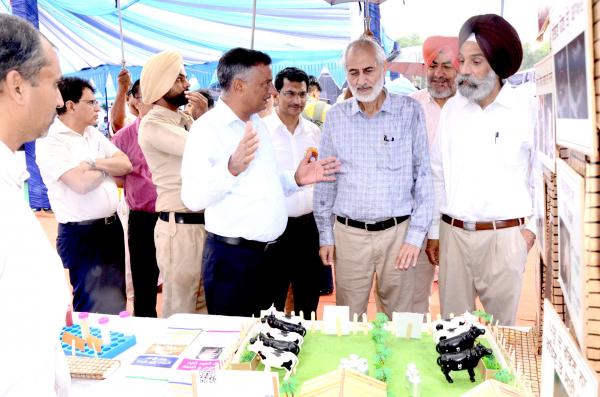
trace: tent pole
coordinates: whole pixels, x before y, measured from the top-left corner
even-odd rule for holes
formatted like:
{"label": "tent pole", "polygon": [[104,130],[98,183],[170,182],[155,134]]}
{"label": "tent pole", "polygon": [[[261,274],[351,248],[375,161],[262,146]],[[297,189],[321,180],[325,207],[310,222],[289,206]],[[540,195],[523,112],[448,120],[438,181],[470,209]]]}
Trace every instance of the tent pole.
{"label": "tent pole", "polygon": [[124,51],[124,40],[122,24],[121,4],[121,0],[116,0],[116,3],[118,11],[118,18],[120,35],[121,53],[122,57],[121,62],[122,68],[125,68],[126,63]]}
{"label": "tent pole", "polygon": [[254,40],[256,24],[256,6],[257,0],[253,0],[253,12],[252,21],[251,40],[251,44],[250,48],[253,49],[254,49]]}

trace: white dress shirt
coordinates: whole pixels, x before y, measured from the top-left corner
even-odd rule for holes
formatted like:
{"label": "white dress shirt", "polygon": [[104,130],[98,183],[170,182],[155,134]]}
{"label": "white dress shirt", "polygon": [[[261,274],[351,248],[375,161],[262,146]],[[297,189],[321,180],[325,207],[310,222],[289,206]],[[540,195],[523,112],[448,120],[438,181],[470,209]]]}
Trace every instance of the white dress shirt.
{"label": "white dress shirt", "polygon": [[48,195],[51,206],[59,223],[76,222],[107,217],[115,213],[118,203],[118,189],[112,177],[105,177],[103,182],[93,190],[85,194],[80,194],[74,191],[60,180],[61,176],[70,170],[78,166],[82,161],[86,161],[112,157],[119,150],[111,142],[94,127],[87,127],[82,135],[70,129],[57,117],[51,126],[47,137],[36,140],[36,159],[43,180],[48,190]]}
{"label": "white dress shirt", "polygon": [[[533,135],[535,120],[530,98],[506,83],[493,102],[483,109],[476,103],[470,101],[458,93],[446,103],[442,110],[437,136],[432,149],[431,162],[436,194],[436,204],[434,221],[429,233],[429,239],[439,239],[439,212],[464,221],[486,221],[508,219],[531,216],[533,212],[533,183],[532,172],[535,162],[535,152],[533,144]],[[531,218],[527,229],[534,224]]]}
{"label": "white dress shirt", "polygon": [[55,384],[63,391],[70,386],[70,379],[64,356],[59,343],[59,337],[70,299],[65,276],[60,258],[51,245],[41,226],[26,202],[22,189],[23,183],[29,176],[23,164],[4,143],[0,140],[0,209],[2,216],[0,227],[0,318],[2,322],[0,329],[1,352],[0,367],[0,396],[56,396]]}
{"label": "white dress shirt", "polygon": [[[305,156],[306,152],[309,147],[314,147],[318,149],[320,141],[321,130],[316,124],[299,117],[299,122],[292,135],[283,123],[275,111],[272,114],[262,119],[268,129],[275,152],[278,168],[290,172],[295,172],[300,162]],[[286,197],[286,206],[289,217],[298,217],[312,212],[313,208],[313,184],[302,187],[296,192]]]}
{"label": "white dress shirt", "polygon": [[228,169],[228,162],[243,136],[245,124],[223,100],[219,100],[213,109],[206,113],[194,122],[187,140],[182,163],[182,199],[184,204],[193,211],[205,210],[205,226],[207,231],[227,237],[237,237],[264,242],[275,240],[284,232],[287,222],[287,213],[284,196],[298,189],[293,173],[277,170],[276,158],[269,135],[264,124],[256,114],[251,116],[250,120],[259,137],[259,147],[254,158],[246,170],[237,176],[233,176]]}

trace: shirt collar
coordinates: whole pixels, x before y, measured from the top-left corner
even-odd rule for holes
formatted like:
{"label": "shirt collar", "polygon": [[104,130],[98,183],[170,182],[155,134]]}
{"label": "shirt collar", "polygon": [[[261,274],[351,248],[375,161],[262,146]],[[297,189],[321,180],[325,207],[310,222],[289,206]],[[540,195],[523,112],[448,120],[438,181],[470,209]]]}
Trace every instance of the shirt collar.
{"label": "shirt collar", "polygon": [[5,170],[11,182],[12,182],[21,189],[23,185],[23,183],[31,176],[27,171],[25,162],[20,160],[18,155],[11,150],[4,142],[0,140],[0,163]]}
{"label": "shirt collar", "polygon": [[163,119],[167,122],[177,125],[185,125],[192,121],[190,116],[178,110],[176,111],[171,110],[163,106],[154,105],[151,110],[154,115],[159,117]]}
{"label": "shirt collar", "polygon": [[[384,86],[383,88],[384,93],[385,91],[385,98],[383,103],[379,111],[384,111],[390,113],[393,111],[390,97],[390,93],[388,91]],[[351,106],[350,115],[354,115],[360,112],[363,112],[358,103],[357,99],[353,96],[351,99]]]}
{"label": "shirt collar", "polygon": [[[270,123],[276,129],[283,129],[286,133],[290,133],[287,127],[282,121],[276,111],[274,110],[272,114],[268,116],[264,120],[265,124]],[[305,121],[302,116],[299,116],[299,122],[294,131],[294,135],[303,133],[306,130],[304,125]]]}
{"label": "shirt collar", "polygon": [[49,134],[59,134],[72,135],[80,137],[84,137],[90,134],[95,127],[93,126],[89,126],[85,128],[83,134],[80,134],[72,129],[68,126],[57,116],[49,129]]}
{"label": "shirt collar", "polygon": [[[243,122],[234,112],[228,104],[221,98],[219,98],[214,107],[213,111],[217,112],[219,116],[219,120],[221,120],[227,125],[237,121]],[[252,118],[256,115],[251,115],[251,120]]]}

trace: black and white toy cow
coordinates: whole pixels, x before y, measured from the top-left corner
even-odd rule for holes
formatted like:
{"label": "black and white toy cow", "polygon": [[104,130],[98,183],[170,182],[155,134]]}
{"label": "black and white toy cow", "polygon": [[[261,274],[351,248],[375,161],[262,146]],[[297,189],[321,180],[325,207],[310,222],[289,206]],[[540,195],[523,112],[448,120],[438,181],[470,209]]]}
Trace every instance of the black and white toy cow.
{"label": "black and white toy cow", "polygon": [[485,330],[481,328],[475,326],[471,326],[467,331],[454,337],[440,339],[436,346],[436,351],[441,354],[453,352],[457,352],[472,348],[474,345],[476,338],[481,335],[485,334]]}
{"label": "black and white toy cow", "polygon": [[301,325],[288,322],[282,320],[278,318],[272,314],[261,317],[261,323],[267,323],[270,327],[279,329],[283,331],[290,332],[294,332],[302,336],[306,336],[306,329]]}
{"label": "black and white toy cow", "polygon": [[288,351],[296,355],[298,355],[300,351],[300,347],[295,343],[291,341],[278,340],[268,337],[264,333],[260,333],[254,337],[249,339],[249,344],[253,345],[257,344],[259,349],[261,345],[263,346],[270,347],[279,350]]}
{"label": "black and white toy cow", "polygon": [[301,348],[303,341],[303,336],[297,333],[293,332],[283,331],[279,329],[275,328],[271,328],[268,324],[260,324],[260,327],[258,328],[258,332],[263,334],[268,337],[272,339],[282,340],[296,343]]}
{"label": "black and white toy cow", "polygon": [[259,342],[248,346],[248,350],[256,353],[259,357],[265,368],[264,371],[270,371],[271,368],[282,368],[286,370],[285,380],[287,380],[292,373],[294,373],[299,360],[297,356],[290,352],[266,347]]}
{"label": "black and white toy cow", "polygon": [[449,319],[442,319],[434,321],[432,325],[433,327],[433,337],[435,342],[437,343],[441,340],[453,337],[468,331],[471,325],[464,317],[460,316]]}
{"label": "black and white toy cow", "polygon": [[453,383],[453,379],[449,375],[450,371],[468,370],[468,371],[471,382],[475,382],[475,374],[473,370],[477,365],[480,359],[484,356],[491,355],[493,350],[487,348],[480,344],[478,344],[473,348],[455,353],[446,353],[437,358],[437,362],[449,383]]}

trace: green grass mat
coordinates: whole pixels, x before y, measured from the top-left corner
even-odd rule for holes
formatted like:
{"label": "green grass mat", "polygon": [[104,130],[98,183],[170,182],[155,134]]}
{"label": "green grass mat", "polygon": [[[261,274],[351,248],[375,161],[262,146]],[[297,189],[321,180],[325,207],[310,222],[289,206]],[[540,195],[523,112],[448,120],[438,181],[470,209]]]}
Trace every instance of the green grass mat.
{"label": "green grass mat", "polygon": [[[403,339],[390,335],[386,343],[390,348],[392,353],[386,366],[391,369],[392,373],[388,386],[396,397],[408,396],[408,383],[405,377],[406,368],[408,363],[415,363],[421,376],[423,397],[436,396],[452,397],[461,395],[483,381],[479,372],[475,369],[476,379],[475,383],[470,382],[467,371],[450,372],[454,381],[453,385],[447,382],[437,363],[438,356],[431,335],[423,334],[422,339]],[[373,364],[375,352],[375,344],[368,335],[348,335],[344,336],[324,335],[319,332],[309,332],[305,337],[299,357],[299,364],[295,375],[301,390],[301,383],[334,370],[338,368],[340,358],[347,357],[351,354],[355,354],[369,361],[369,375],[373,375],[375,371]],[[281,381],[285,371],[279,369]],[[483,338],[477,340],[486,344]],[[261,364],[258,369],[263,369]]]}

